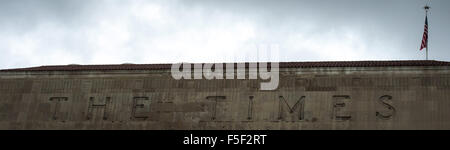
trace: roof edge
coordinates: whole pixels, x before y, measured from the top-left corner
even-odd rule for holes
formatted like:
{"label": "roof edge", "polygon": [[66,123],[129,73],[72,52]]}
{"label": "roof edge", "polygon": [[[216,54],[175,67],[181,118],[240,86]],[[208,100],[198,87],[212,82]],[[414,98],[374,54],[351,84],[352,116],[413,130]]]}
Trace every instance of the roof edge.
{"label": "roof edge", "polygon": [[[443,61],[429,60],[385,60],[381,61],[371,60],[366,61],[316,61],[294,62],[279,62],[279,68],[309,68],[332,67],[373,67],[414,66],[450,66],[450,62]],[[24,72],[47,71],[78,71],[115,70],[159,70],[170,69],[172,64],[108,64],[86,65],[80,65],[50,65],[33,67],[21,68],[4,69],[0,70],[0,72]],[[245,63],[247,68],[249,63],[258,63],[257,62],[235,62],[232,64]],[[193,64],[215,64],[213,63],[190,63]],[[231,64],[224,62],[220,64]],[[265,63],[263,62],[258,62],[261,63]]]}

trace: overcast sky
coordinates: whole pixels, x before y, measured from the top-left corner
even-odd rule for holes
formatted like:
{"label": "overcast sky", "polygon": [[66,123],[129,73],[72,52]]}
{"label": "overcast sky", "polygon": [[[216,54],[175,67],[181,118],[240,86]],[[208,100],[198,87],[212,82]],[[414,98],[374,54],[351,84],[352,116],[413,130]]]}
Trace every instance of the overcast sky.
{"label": "overcast sky", "polygon": [[[9,68],[48,65],[87,64],[155,63],[194,62],[218,62],[255,61],[257,47],[266,44],[279,45],[280,61],[323,61],[346,60],[416,60],[425,58],[425,51],[419,51],[423,30],[425,13],[422,8],[428,0],[222,0],[50,0],[0,0],[0,68]],[[450,0],[432,0],[429,19],[430,33],[430,59],[450,61]]]}

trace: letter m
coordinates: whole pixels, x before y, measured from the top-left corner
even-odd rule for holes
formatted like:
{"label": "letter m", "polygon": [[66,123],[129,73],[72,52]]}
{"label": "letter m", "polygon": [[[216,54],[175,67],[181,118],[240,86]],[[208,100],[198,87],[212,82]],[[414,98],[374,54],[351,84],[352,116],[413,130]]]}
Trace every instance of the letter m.
{"label": "letter m", "polygon": [[[292,119],[290,120],[292,121],[296,120],[296,117],[299,120],[304,120],[304,112],[305,100],[305,96],[301,96],[293,105],[289,105],[288,101],[282,96],[279,96],[279,105],[278,120],[285,120],[283,119],[287,117],[285,116],[291,116]],[[289,110],[287,114],[285,110]],[[297,117],[294,116],[297,115]]]}

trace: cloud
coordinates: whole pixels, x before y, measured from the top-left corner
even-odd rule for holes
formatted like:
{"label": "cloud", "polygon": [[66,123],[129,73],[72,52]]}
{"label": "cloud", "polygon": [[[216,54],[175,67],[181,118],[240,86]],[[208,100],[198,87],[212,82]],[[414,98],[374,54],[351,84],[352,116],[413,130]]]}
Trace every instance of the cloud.
{"label": "cloud", "polygon": [[[332,60],[418,59],[423,57],[417,49],[423,26],[419,1],[405,5],[404,1],[345,1],[337,2],[328,0],[318,1],[257,1],[253,0],[235,1],[164,0],[132,0],[128,1],[110,0],[89,1],[71,0],[60,1],[44,0],[34,0],[12,1],[0,1],[0,53],[0,68],[26,67],[31,66],[65,64],[155,63],[196,62],[216,62],[249,61],[257,60],[257,47],[263,44],[279,44],[281,61]],[[437,58],[449,60],[450,54],[436,50]],[[447,29],[439,32],[441,38],[447,39],[450,31]],[[448,47],[448,45],[436,44],[436,47]],[[439,24],[450,24],[447,20]]]}

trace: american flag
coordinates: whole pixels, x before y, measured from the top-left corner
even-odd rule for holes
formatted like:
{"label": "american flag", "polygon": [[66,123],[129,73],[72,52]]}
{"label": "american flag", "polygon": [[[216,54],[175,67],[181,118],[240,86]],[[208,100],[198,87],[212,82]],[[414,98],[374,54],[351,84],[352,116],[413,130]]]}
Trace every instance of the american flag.
{"label": "american flag", "polygon": [[424,49],[422,48],[427,48],[428,42],[428,24],[427,17],[426,15],[425,22],[424,31],[422,41],[420,50]]}

